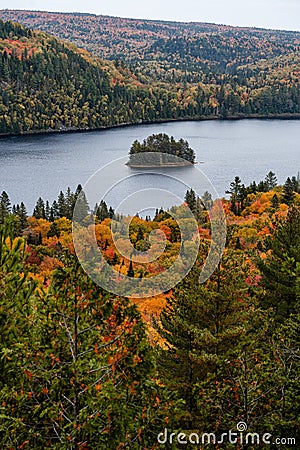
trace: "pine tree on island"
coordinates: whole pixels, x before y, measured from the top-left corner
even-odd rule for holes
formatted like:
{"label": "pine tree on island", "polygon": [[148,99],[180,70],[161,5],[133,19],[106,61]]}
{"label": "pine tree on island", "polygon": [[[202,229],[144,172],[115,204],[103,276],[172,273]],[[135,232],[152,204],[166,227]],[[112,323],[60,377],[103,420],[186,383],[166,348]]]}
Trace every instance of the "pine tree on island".
{"label": "pine tree on island", "polygon": [[137,140],[134,141],[130,149],[128,166],[133,167],[145,167],[143,168],[161,166],[159,167],[186,166],[191,164],[195,164],[195,153],[186,140],[180,139],[177,142],[172,135],[170,138],[167,134],[159,133],[161,134],[154,134],[143,140],[142,143]]}

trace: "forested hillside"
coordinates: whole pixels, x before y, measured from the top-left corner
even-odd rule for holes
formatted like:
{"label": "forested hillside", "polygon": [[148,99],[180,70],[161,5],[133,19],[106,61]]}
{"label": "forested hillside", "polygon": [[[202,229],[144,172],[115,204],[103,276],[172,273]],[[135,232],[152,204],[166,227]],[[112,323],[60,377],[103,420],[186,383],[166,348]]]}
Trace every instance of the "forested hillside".
{"label": "forested hillside", "polygon": [[[228,227],[226,248],[216,270],[205,283],[199,284],[199,274],[213,239],[209,214],[213,202],[207,192],[200,201],[192,189],[186,193],[185,204],[175,207],[185,219],[189,207],[197,221],[200,238],[198,258],[191,272],[173,289],[154,297],[130,300],[113,295],[92,282],[77,261],[72,240],[72,210],[81,188],[60,193],[53,205],[39,197],[32,217],[28,217],[24,203],[12,207],[7,192],[0,194],[0,402],[1,407],[0,438],[1,448],[119,450],[126,448],[156,450],[167,432],[167,448],[177,448],[177,433],[182,432],[193,437],[193,442],[213,448],[208,432],[213,433],[220,439],[231,429],[235,434],[238,422],[245,422],[248,432],[267,437],[276,449],[299,448],[299,386],[300,214],[300,176],[289,176],[283,186],[277,186],[276,174],[269,172],[264,180],[245,186],[238,175],[229,187],[230,200],[222,200]],[[112,231],[113,210],[103,200],[94,211],[95,224],[91,225],[103,257],[114,270],[141,283],[167,270],[183,252],[181,245],[184,238],[186,252],[189,243],[180,232],[177,221],[167,211],[159,210],[153,219],[127,216],[121,219],[129,226],[129,239],[134,248],[132,261],[122,254],[129,245],[121,227]],[[149,235],[156,229],[166,236],[166,248],[157,259],[146,262],[137,259],[138,252],[149,249]],[[225,438],[223,449],[234,450],[243,447]],[[247,449],[252,450],[260,446],[250,439]],[[85,204],[85,219],[89,219],[91,207]],[[184,231],[189,231],[189,218]],[[173,432],[173,445],[168,445]]]}
{"label": "forested hillside", "polygon": [[204,23],[187,23],[132,19],[77,13],[52,13],[36,11],[1,10],[0,17],[4,20],[17,21],[33,28],[45,31],[63,39],[75,42],[79,47],[83,47],[103,58],[115,60],[119,58],[127,62],[132,62],[136,60],[157,60],[160,56],[167,60],[171,60],[166,55],[178,55],[179,64],[185,61],[190,65],[193,61],[195,66],[206,67],[211,71],[212,67],[218,68],[222,71],[245,64],[256,62],[261,59],[268,59],[299,50],[300,40],[300,33],[298,32],[236,27]]}
{"label": "forested hillside", "polygon": [[[0,22],[0,133],[18,133],[43,130],[85,129],[129,123],[134,123],[183,118],[206,118],[285,115],[296,116],[300,113],[300,94],[299,83],[300,61],[299,51],[300,33],[292,32],[234,28],[207,24],[175,24],[162,22],[140,21],[79,14],[59,14],[22,11],[2,11],[0,17],[16,19],[56,34],[83,47],[79,49],[70,43],[62,41],[41,31],[35,31],[11,22]],[[89,54],[84,48],[94,52]],[[111,59],[102,60],[99,56]]]}
{"label": "forested hillside", "polygon": [[112,64],[108,65],[99,60],[94,59],[84,50],[79,51],[74,47],[67,45],[44,33],[31,31],[20,25],[0,21],[0,72],[1,76],[0,121],[0,132],[22,132],[40,130],[74,128],[92,128],[137,120],[136,111],[143,109],[148,118],[155,118],[155,112],[157,108],[158,97],[153,96],[149,99],[149,92],[140,87],[124,81],[124,77]]}

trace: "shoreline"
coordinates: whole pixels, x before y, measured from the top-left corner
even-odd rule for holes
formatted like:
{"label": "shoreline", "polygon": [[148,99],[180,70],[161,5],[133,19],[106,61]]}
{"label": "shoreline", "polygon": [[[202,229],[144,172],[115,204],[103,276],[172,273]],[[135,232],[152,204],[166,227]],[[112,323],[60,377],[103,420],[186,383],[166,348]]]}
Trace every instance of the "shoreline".
{"label": "shoreline", "polygon": [[133,169],[148,169],[165,168],[169,168],[188,167],[196,165],[194,164],[198,164],[197,162],[193,163],[174,163],[156,164],[158,165],[152,164],[148,164],[150,165],[144,164],[132,164],[129,162],[125,164],[125,165]]}
{"label": "shoreline", "polygon": [[142,125],[156,125],[175,122],[186,122],[193,121],[197,122],[217,120],[222,121],[254,120],[300,120],[300,113],[293,114],[278,114],[260,115],[256,114],[252,115],[224,116],[210,116],[190,117],[162,119],[158,119],[151,121],[142,121],[103,126],[94,128],[72,128],[74,127],[59,129],[38,130],[19,133],[0,133],[0,139],[11,137],[18,137],[50,135],[65,134],[84,133],[104,131],[114,129],[132,127]]}

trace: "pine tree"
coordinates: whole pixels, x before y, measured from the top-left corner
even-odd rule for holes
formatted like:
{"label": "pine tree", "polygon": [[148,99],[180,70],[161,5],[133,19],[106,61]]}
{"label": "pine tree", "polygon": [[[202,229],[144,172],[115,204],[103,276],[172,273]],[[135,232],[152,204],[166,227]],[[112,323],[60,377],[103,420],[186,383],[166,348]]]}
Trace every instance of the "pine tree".
{"label": "pine tree", "polygon": [[25,263],[25,241],[20,238],[15,239],[14,225],[13,220],[7,219],[4,226],[0,226],[0,348],[0,401],[1,405],[0,442],[1,447],[14,446],[13,442],[21,445],[22,441],[16,430],[15,424],[21,423],[21,418],[17,416],[22,410],[22,401],[19,405],[19,412],[16,405],[18,393],[23,387],[24,374],[22,364],[26,356],[26,351],[30,337],[30,323],[36,285],[30,278]]}
{"label": "pine tree", "polygon": [[84,192],[81,185],[79,184],[75,192],[76,204],[73,215],[73,220],[78,221],[76,222],[81,222],[88,216],[89,210],[89,206]]}
{"label": "pine tree", "polygon": [[274,172],[271,171],[266,175],[265,180],[265,181],[267,188],[268,191],[273,189],[275,188],[277,184],[277,180],[276,176]]}
{"label": "pine tree", "polygon": [[101,199],[100,204],[96,209],[95,207],[96,211],[96,216],[100,222],[101,222],[107,218],[110,217],[108,208],[106,203],[103,199],[102,201]]}
{"label": "pine tree", "polygon": [[19,204],[13,206],[12,214],[15,216],[17,221],[16,226],[17,227],[16,234],[19,235],[28,225],[27,217],[28,218],[26,207],[22,201],[19,206]]}
{"label": "pine tree", "polygon": [[257,262],[262,273],[262,283],[265,289],[265,294],[261,305],[266,308],[273,307],[276,319],[280,321],[284,318],[297,311],[297,266],[300,262],[300,211],[299,207],[292,206],[288,211],[286,219],[279,219],[274,225],[275,229],[272,236],[267,238],[264,245],[264,250],[267,255],[266,259],[261,259]]}
{"label": "pine tree", "polygon": [[50,221],[51,219],[50,220],[51,214],[51,210],[48,199],[46,202],[45,209],[45,216],[46,220]]}
{"label": "pine tree", "polygon": [[109,218],[112,219],[114,218],[115,213],[114,209],[110,206],[109,211]]}
{"label": "pine tree", "polygon": [[[273,352],[273,361],[277,361],[276,367],[277,375],[277,395],[274,395],[273,416],[268,428],[272,429],[282,436],[300,436],[299,416],[300,404],[300,386],[299,382],[300,376],[300,366],[299,362],[300,356],[300,314],[298,308],[297,312],[281,323],[278,323],[270,340],[270,345]],[[298,282],[300,279],[300,273],[298,273]],[[300,296],[298,296],[298,305],[300,300]]]}
{"label": "pine tree", "polygon": [[3,224],[5,220],[6,217],[8,217],[11,211],[11,204],[8,195],[4,190],[0,196],[0,224]]}
{"label": "pine tree", "polygon": [[[223,362],[234,350],[241,340],[241,336],[245,333],[249,319],[253,312],[247,305],[253,301],[245,288],[245,274],[248,269],[241,252],[228,252],[224,256],[213,276],[203,285],[199,285],[199,267],[194,267],[187,277],[177,286],[172,290],[172,296],[167,298],[167,305],[162,311],[157,329],[164,341],[164,347],[158,350],[159,373],[163,381],[170,390],[176,392],[177,396],[185,401],[182,418],[178,426],[193,429],[206,426],[206,419],[211,424],[220,421],[218,409],[209,407],[211,397],[216,396],[215,387],[222,379]],[[210,397],[204,395],[208,383],[211,387]]]}
{"label": "pine tree", "polygon": [[253,193],[256,194],[258,189],[255,180],[251,183],[250,184],[248,188],[249,193]]}
{"label": "pine tree", "polygon": [[49,231],[47,233],[47,237],[54,237],[54,236],[58,238],[60,237],[60,233],[56,223],[55,221],[51,223]]}
{"label": "pine tree", "polygon": [[75,195],[68,186],[65,197],[66,209],[66,217],[71,220],[72,220],[73,213],[76,200]]}
{"label": "pine tree", "polygon": [[144,232],[142,226],[139,226],[138,229],[137,233],[136,242],[144,239]]}
{"label": "pine tree", "polygon": [[131,260],[130,262],[127,274],[128,277],[134,277],[134,273],[133,264]]}
{"label": "pine tree", "polygon": [[[134,448],[151,448],[167,412],[162,390],[153,379],[155,372],[151,350],[148,343],[145,328],[135,307],[125,299],[113,297],[93,284],[73,258],[66,256],[63,267],[54,272],[47,294],[40,288],[38,296],[32,297],[32,291],[25,290],[26,277],[21,277],[16,269],[10,279],[24,286],[24,290],[19,288],[17,297],[11,295],[11,299],[5,297],[0,299],[6,313],[0,317],[2,322],[0,344],[1,355],[0,392],[1,409],[0,442],[2,446],[20,447],[24,442],[31,448],[45,448],[49,446],[64,450],[87,447],[92,449],[107,448],[120,448],[124,445]],[[11,282],[11,287],[18,287]],[[14,264],[19,260],[13,258]]]}
{"label": "pine tree", "polygon": [[201,199],[206,209],[209,210],[212,208],[213,202],[212,195],[207,191],[206,190],[201,198]]}
{"label": "pine tree", "polygon": [[33,216],[38,219],[44,219],[46,218],[45,205],[44,201],[40,196],[37,201],[36,205],[33,212]]}
{"label": "pine tree", "polygon": [[50,221],[53,221],[59,218],[60,217],[59,212],[59,206],[56,200],[54,200],[51,207],[50,212]]}
{"label": "pine tree", "polygon": [[67,215],[67,209],[66,200],[63,192],[61,190],[57,200],[58,208],[58,213],[60,218],[68,216]]}
{"label": "pine tree", "polygon": [[276,193],[275,193],[272,198],[271,201],[272,208],[276,209],[277,210],[279,206],[279,199]]}
{"label": "pine tree", "polygon": [[195,192],[191,187],[191,189],[187,191],[185,197],[185,201],[187,204],[189,208],[192,212],[192,213],[196,213],[197,205],[197,201]]}
{"label": "pine tree", "polygon": [[300,191],[299,172],[297,176],[298,177],[294,176],[291,178],[291,182],[292,186],[294,192],[299,193]]}
{"label": "pine tree", "polygon": [[284,185],[283,190],[283,199],[282,197],[283,203],[284,203],[289,206],[293,203],[295,195],[294,190],[295,187],[294,184],[289,177],[288,177]]}
{"label": "pine tree", "polygon": [[226,191],[227,194],[231,194],[230,201],[231,199],[231,211],[236,215],[240,215],[244,207],[244,202],[247,196],[247,191],[244,185],[244,184],[241,183],[241,179],[237,176],[236,176],[234,181],[230,184],[230,189]]}

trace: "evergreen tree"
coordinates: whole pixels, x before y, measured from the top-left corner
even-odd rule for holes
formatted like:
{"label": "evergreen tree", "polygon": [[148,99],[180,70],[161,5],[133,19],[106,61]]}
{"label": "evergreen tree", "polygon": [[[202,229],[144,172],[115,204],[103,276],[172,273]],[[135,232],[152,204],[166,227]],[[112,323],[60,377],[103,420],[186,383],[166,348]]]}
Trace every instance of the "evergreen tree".
{"label": "evergreen tree", "polygon": [[32,305],[36,283],[29,278],[28,269],[24,263],[25,257],[25,241],[20,238],[14,239],[15,234],[12,220],[6,219],[5,224],[0,227],[0,349],[0,400],[1,406],[0,439],[1,447],[14,446],[13,441],[19,446],[24,442],[18,434],[15,425],[22,422],[18,415],[22,408],[22,401],[19,412],[16,399],[23,385],[24,374],[22,364],[26,356],[26,351],[30,337],[30,319],[32,312]]}
{"label": "evergreen tree", "polygon": [[279,199],[276,193],[275,193],[272,198],[271,201],[272,208],[276,209],[277,210],[279,206]]}
{"label": "evergreen tree", "polygon": [[191,188],[189,191],[188,189],[185,195],[185,201],[187,204],[189,208],[194,214],[196,213],[197,205],[197,201],[195,191]]}
{"label": "evergreen tree", "polygon": [[[163,389],[153,380],[155,373],[151,349],[148,343],[145,328],[135,307],[122,297],[116,299],[93,284],[83,271],[78,263],[70,257],[64,258],[64,267],[56,270],[46,294],[41,288],[35,296],[35,285],[28,281],[27,273],[22,270],[22,241],[7,248],[8,238],[0,232],[1,240],[0,251],[0,289],[5,294],[0,296],[1,309],[0,366],[0,395],[1,407],[0,442],[2,447],[20,448],[25,443],[31,448],[55,448],[65,450],[85,447],[90,449],[127,447],[135,449],[142,448],[151,448],[167,414]],[[10,258],[7,267],[2,268],[3,259]]]}
{"label": "evergreen tree", "polygon": [[56,200],[54,200],[51,207],[50,212],[50,221],[54,221],[54,220],[59,218],[60,217],[59,210],[59,206]]}
{"label": "evergreen tree", "polygon": [[150,244],[148,238],[149,237],[144,238],[144,234],[141,226],[138,229],[137,237],[134,244],[134,248],[139,251],[144,252],[145,252],[150,248]]}
{"label": "evergreen tree", "polygon": [[297,177],[293,176],[291,179],[291,181],[292,187],[294,192],[298,193],[300,192],[300,188],[299,173],[298,173]]}
{"label": "evergreen tree", "polygon": [[49,231],[47,233],[47,237],[52,237],[56,236],[58,238],[60,237],[60,233],[56,223],[55,220],[53,223],[52,221]]}
{"label": "evergreen tree", "polygon": [[283,203],[284,203],[289,206],[293,203],[295,195],[294,189],[295,187],[294,183],[291,181],[290,177],[288,177],[284,185],[283,190]]}
{"label": "evergreen tree", "polygon": [[61,190],[57,201],[58,207],[58,211],[59,217],[66,217],[68,214],[66,200],[63,192]]}
{"label": "evergreen tree", "polygon": [[257,191],[260,192],[268,192],[269,189],[268,184],[265,180],[261,181],[260,181],[257,186]]}
{"label": "evergreen tree", "polygon": [[19,209],[17,213],[18,216],[20,220],[20,224],[22,228],[22,229],[26,228],[28,223],[27,220],[28,217],[26,208],[23,202],[21,202],[20,205]]}
{"label": "evergreen tree", "polygon": [[38,219],[44,219],[46,218],[45,205],[44,201],[40,196],[37,201],[36,205],[33,212],[33,216]]}
{"label": "evergreen tree", "polygon": [[[167,298],[167,304],[162,311],[157,329],[164,341],[164,347],[158,350],[159,373],[163,381],[171,391],[176,392],[179,398],[184,400],[183,416],[178,426],[190,429],[204,429],[209,424],[220,422],[218,407],[212,409],[209,405],[211,398],[216,396],[216,387],[224,375],[224,362],[239,344],[243,335],[247,330],[249,317],[256,314],[247,305],[254,302],[245,288],[244,280],[247,267],[241,253],[228,252],[223,258],[213,276],[203,285],[199,285],[199,267],[194,267],[187,277],[177,286],[173,289],[172,296]],[[210,396],[205,395],[207,384],[211,386]]]}
{"label": "evergreen tree", "polygon": [[241,179],[237,176],[236,176],[234,181],[230,184],[230,189],[225,193],[230,194],[231,194],[230,201],[231,199],[231,211],[236,215],[240,215],[244,207],[244,202],[247,196],[247,191],[244,185],[244,184],[241,183]]}
{"label": "evergreen tree", "polygon": [[275,173],[271,171],[266,175],[265,180],[265,182],[267,186],[267,189],[268,191],[274,189],[275,186],[276,188],[277,183],[277,179]]}
{"label": "evergreen tree", "polygon": [[134,273],[133,264],[131,260],[130,262],[127,274],[128,277],[134,277]]}
{"label": "evergreen tree", "polygon": [[109,212],[109,218],[112,219],[114,218],[115,213],[114,209],[110,206],[109,210],[108,214]]}
{"label": "evergreen tree", "polygon": [[201,198],[204,205],[207,210],[210,210],[212,208],[213,202],[212,195],[207,191],[206,190]]}
{"label": "evergreen tree", "polygon": [[[270,340],[270,345],[273,352],[273,361],[277,361],[275,369],[277,372],[277,394],[274,395],[273,413],[268,428],[282,436],[296,436],[296,443],[300,434],[299,416],[300,404],[300,366],[299,362],[300,356],[300,316],[298,307],[297,312],[281,323],[278,323]],[[300,273],[298,273],[298,282],[300,279]],[[298,296],[298,305],[300,300],[300,296]]]}
{"label": "evergreen tree", "polygon": [[48,199],[46,202],[45,209],[45,216],[46,220],[50,221],[51,219],[51,210]]}
{"label": "evergreen tree", "polygon": [[8,195],[4,190],[0,196],[0,224],[3,224],[5,220],[6,216],[7,218],[11,211],[11,204]]}
{"label": "evergreen tree", "polygon": [[288,317],[297,311],[297,266],[300,262],[300,208],[292,206],[288,211],[286,219],[279,219],[274,225],[275,229],[272,236],[266,238],[264,246],[264,250],[268,256],[264,259],[259,259],[258,264],[262,274],[262,283],[265,289],[265,294],[261,305],[266,308],[270,307],[274,307],[275,316],[278,321]]}
{"label": "evergreen tree", "polygon": [[70,187],[68,187],[66,193],[65,197],[66,209],[66,217],[71,220],[73,215],[74,208],[76,200],[76,198],[75,194],[71,191]]}
{"label": "evergreen tree", "polygon": [[258,190],[257,185],[255,181],[254,181],[251,183],[250,184],[248,188],[249,193],[253,193],[256,194]]}
{"label": "evergreen tree", "polygon": [[106,202],[103,200],[101,200],[100,203],[100,205],[95,207],[96,212],[96,216],[100,222],[101,222],[107,218],[110,217],[109,211]]}
{"label": "evergreen tree", "polygon": [[75,210],[74,212],[73,219],[78,222],[82,222],[88,215],[89,211],[89,206],[84,192],[81,185],[79,184],[75,192],[76,204]]}
{"label": "evergreen tree", "polygon": [[142,226],[139,226],[138,229],[137,233],[136,242],[144,239],[144,232]]}
{"label": "evergreen tree", "polygon": [[23,202],[21,202],[19,206],[19,204],[13,206],[13,214],[17,219],[17,225],[18,231],[17,229],[17,234],[19,234],[27,227],[28,223],[27,219],[28,217],[26,208]]}

